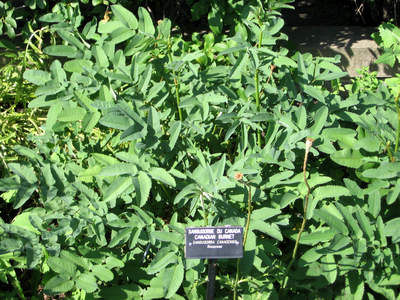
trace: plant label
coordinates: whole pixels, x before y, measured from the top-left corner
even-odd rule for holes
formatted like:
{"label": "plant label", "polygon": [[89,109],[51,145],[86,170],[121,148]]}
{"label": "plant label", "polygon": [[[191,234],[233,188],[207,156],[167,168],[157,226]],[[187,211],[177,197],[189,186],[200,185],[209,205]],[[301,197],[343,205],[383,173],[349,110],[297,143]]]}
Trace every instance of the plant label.
{"label": "plant label", "polygon": [[243,227],[239,226],[217,226],[209,227],[186,227],[185,236],[185,255],[186,259],[213,259],[236,258],[243,258]]}

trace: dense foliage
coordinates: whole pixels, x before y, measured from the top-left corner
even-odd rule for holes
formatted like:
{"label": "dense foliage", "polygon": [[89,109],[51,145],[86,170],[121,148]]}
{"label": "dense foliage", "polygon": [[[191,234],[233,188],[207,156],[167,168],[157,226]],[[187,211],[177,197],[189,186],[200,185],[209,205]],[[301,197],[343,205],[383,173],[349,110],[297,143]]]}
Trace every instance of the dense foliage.
{"label": "dense foliage", "polygon": [[[5,161],[6,171],[0,182],[2,202],[0,206],[0,294],[3,299],[57,299],[206,299],[207,262],[199,259],[186,260],[184,256],[184,231],[186,226],[229,225],[244,226],[247,233],[242,260],[218,260],[216,299],[372,299],[376,296],[395,300],[399,295],[400,269],[400,216],[397,210],[400,192],[399,109],[399,77],[384,84],[367,71],[348,88],[350,96],[344,97],[340,78],[347,74],[335,65],[341,57],[326,58],[290,51],[285,46],[286,36],[280,32],[284,23],[279,12],[290,0],[277,1],[231,1],[240,4],[224,14],[235,16],[227,24],[214,8],[207,12],[211,32],[204,34],[194,32],[189,42],[174,32],[170,19],[153,22],[150,12],[141,6],[134,13],[118,4],[107,7],[101,18],[84,19],[80,9],[87,1],[70,3],[62,2],[36,19],[39,29],[26,30],[30,42],[20,64],[23,73],[16,73],[15,89],[21,88],[20,81],[35,87],[15,104],[9,99],[6,105],[25,105],[33,118],[44,114],[43,124],[26,137],[13,141],[13,158]],[[386,50],[381,62],[389,63],[397,59],[400,36],[397,28],[385,23],[374,37]],[[230,35],[223,35],[225,26],[231,26]],[[31,1],[40,7],[43,1]]]}

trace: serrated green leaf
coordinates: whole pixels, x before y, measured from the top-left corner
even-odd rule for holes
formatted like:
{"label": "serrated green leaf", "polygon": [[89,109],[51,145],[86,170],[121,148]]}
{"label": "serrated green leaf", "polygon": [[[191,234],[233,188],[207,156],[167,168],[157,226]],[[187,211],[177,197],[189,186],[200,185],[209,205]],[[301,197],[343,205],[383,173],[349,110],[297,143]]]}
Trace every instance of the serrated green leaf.
{"label": "serrated green leaf", "polygon": [[361,300],[363,299],[364,291],[364,282],[362,277],[361,274],[359,274],[357,270],[352,270],[347,273],[346,278],[346,289],[348,292],[348,297],[355,300]]}
{"label": "serrated green leaf", "polygon": [[75,46],[59,45],[55,45],[53,46],[49,46],[45,48],[44,48],[43,52],[48,55],[55,56],[69,57],[73,58],[77,51],[77,49]]}
{"label": "serrated green leaf", "polygon": [[67,276],[63,275],[59,275],[52,278],[45,284],[43,292],[47,295],[51,296],[53,295],[57,295],[68,292],[69,291],[74,287],[74,281],[70,280],[71,279]]}
{"label": "serrated green leaf", "polygon": [[56,23],[63,22],[65,20],[63,15],[59,13],[47,13],[39,18],[40,21],[43,22],[52,23]]}
{"label": "serrated green leaf", "polygon": [[112,271],[109,270],[109,269],[102,265],[96,265],[92,267],[92,274],[99,278],[101,280],[105,282],[110,281],[114,279],[114,275]]}
{"label": "serrated green leaf", "polygon": [[399,178],[396,183],[394,187],[389,193],[386,199],[388,205],[390,205],[394,203],[397,200],[400,193],[400,178]]}
{"label": "serrated green leaf", "polygon": [[120,5],[112,5],[111,8],[113,13],[117,18],[118,22],[119,21],[127,27],[133,30],[137,29],[138,27],[138,23],[137,19],[134,14],[122,6]]}
{"label": "serrated green leaf", "polygon": [[88,97],[84,94],[79,92],[74,92],[74,96],[75,96],[78,103],[84,108],[88,111],[93,113],[97,112],[97,109],[91,105],[93,101]]}
{"label": "serrated green leaf", "polygon": [[362,175],[363,176],[368,178],[372,178],[387,179],[400,176],[400,162],[393,162],[391,163],[386,163],[382,164],[376,169],[369,169],[363,172]]}
{"label": "serrated green leaf", "polygon": [[155,30],[152,19],[149,13],[145,8],[141,7],[140,6],[138,12],[139,18],[138,27],[142,32],[147,33],[154,36]]}
{"label": "serrated green leaf", "polygon": [[329,283],[331,284],[335,282],[337,277],[337,266],[333,255],[329,254],[327,254],[321,258],[321,262],[323,271],[322,275],[326,278]]}
{"label": "serrated green leaf", "polygon": [[[307,234],[304,231],[300,238],[300,244],[310,245],[314,245],[318,243],[329,241],[334,237],[337,232],[338,231],[332,230],[327,230],[323,231],[318,231]],[[298,234],[294,234],[293,233],[292,238],[296,239]]]}
{"label": "serrated green leaf", "polygon": [[64,251],[61,251],[60,256],[61,258],[66,260],[72,263],[77,264],[82,267],[87,271],[89,271],[91,270],[93,266],[89,259],[88,259],[66,250],[62,250]]}
{"label": "serrated green leaf", "polygon": [[353,147],[354,150],[358,150],[362,148],[363,149],[369,152],[376,152],[380,150],[382,146],[382,144],[378,137],[374,136],[369,136],[371,137],[366,137],[356,141]]}
{"label": "serrated green leaf", "polygon": [[[34,211],[30,211],[28,212],[24,212],[19,215],[17,215],[14,219],[12,224],[15,225],[22,227],[39,236],[41,232],[35,228],[39,228],[42,232],[46,230],[42,227],[42,223],[43,221]],[[37,227],[31,224],[31,220],[35,220],[37,223]]]}
{"label": "serrated green leaf", "polygon": [[109,65],[109,61],[107,56],[105,52],[102,47],[98,46],[99,45],[94,45],[92,48],[92,53],[94,57],[95,57],[97,62],[101,68],[107,68]]}
{"label": "serrated green leaf", "polygon": [[72,122],[81,120],[85,117],[86,113],[86,111],[84,108],[80,107],[75,107],[77,108],[71,108],[64,110],[58,114],[58,120],[62,122]]}
{"label": "serrated green leaf", "polygon": [[30,231],[22,227],[16,225],[8,224],[0,224],[0,227],[5,231],[9,233],[14,234],[25,239],[29,242],[25,244],[26,255],[27,259],[27,265],[28,269],[32,269],[37,266],[41,259],[42,255],[42,246],[39,242],[38,236]]}
{"label": "serrated green leaf", "polygon": [[396,232],[400,230],[400,218],[394,218],[387,222],[386,223],[384,228],[384,232],[386,236],[392,236],[396,234]]}
{"label": "serrated green leaf", "polygon": [[21,240],[17,239],[2,239],[4,240],[0,241],[0,255],[1,255],[16,251],[22,251],[24,247],[24,246]]}
{"label": "serrated green leaf", "polygon": [[93,167],[79,173],[78,178],[80,180],[83,182],[92,182],[94,178],[94,176],[99,174],[103,167],[99,165]]}
{"label": "serrated green leaf", "polygon": [[196,184],[192,183],[183,188],[178,194],[175,198],[174,203],[174,204],[178,204],[183,198],[186,198],[183,204],[184,205],[188,200],[188,198],[194,195],[199,195],[201,192],[199,188]]}
{"label": "serrated green leaf", "polygon": [[351,168],[357,168],[361,167],[363,163],[362,158],[363,160],[363,155],[357,150],[348,149],[344,149],[335,152],[331,155],[331,159],[339,165]]}
{"label": "serrated green leaf", "polygon": [[183,280],[184,274],[184,270],[182,261],[177,261],[179,262],[175,265],[170,267],[165,270],[163,282],[163,291],[164,297],[168,298],[168,299],[175,295],[175,294],[181,285]]}
{"label": "serrated green leaf", "polygon": [[280,201],[280,206],[282,210],[284,208],[288,205],[294,202],[296,199],[300,198],[300,195],[293,193],[295,192],[290,191],[286,193],[285,193]]}
{"label": "serrated green leaf", "polygon": [[118,197],[123,194],[127,194],[127,190],[131,192],[133,191],[134,187],[131,176],[125,176],[120,176],[116,178],[106,190],[104,193],[104,196],[103,201],[106,202],[116,199]]}
{"label": "serrated green leaf", "polygon": [[240,74],[245,66],[246,66],[248,60],[248,56],[247,52],[241,52],[239,55],[238,60],[237,58],[236,62],[231,71],[230,76],[231,79],[235,79],[240,78]]}
{"label": "serrated green leaf", "polygon": [[328,212],[319,209],[314,211],[314,216],[312,217],[316,217],[321,219],[326,223],[328,224],[330,229],[334,230],[339,233],[343,234],[345,236],[349,235],[348,234],[348,229],[343,222],[343,221],[332,215]]}
{"label": "serrated green leaf", "polygon": [[159,82],[152,86],[148,92],[146,90],[147,97],[146,95],[147,101],[149,101],[153,99],[153,98],[157,96],[157,95],[160,91],[165,85],[166,82],[164,81],[160,82]]}
{"label": "serrated green leaf", "polygon": [[108,115],[110,116],[105,116],[101,118],[100,117],[99,123],[105,126],[112,128],[121,130],[125,130],[132,126],[133,124],[132,120],[124,116]]}
{"label": "serrated green leaf", "polygon": [[228,130],[227,131],[225,135],[225,137],[224,142],[228,141],[230,138],[235,132],[236,128],[240,125],[240,121],[239,120],[235,120]]}
{"label": "serrated green leaf", "polygon": [[323,103],[325,103],[325,99],[321,91],[317,90],[314,86],[306,85],[303,87],[303,91],[310,96],[319,101]]}
{"label": "serrated green leaf", "polygon": [[181,121],[175,121],[170,127],[169,131],[168,129],[169,137],[169,142],[168,146],[170,150],[174,149],[176,143],[178,139],[181,132],[181,129],[182,125]]}
{"label": "serrated green leaf", "polygon": [[351,248],[350,251],[352,251],[351,242],[352,242],[351,238],[347,236],[343,236],[343,235],[338,233],[338,234],[335,235],[330,244],[326,252],[330,254],[334,254],[336,255],[341,254],[348,249]]}
{"label": "serrated green leaf", "polygon": [[335,186],[327,185],[329,186],[325,186],[317,187],[312,193],[314,198],[313,201],[316,201],[327,198],[334,198],[350,194],[349,190],[347,188],[340,186]]}
{"label": "serrated green leaf", "polygon": [[128,74],[122,73],[115,73],[118,71],[113,71],[115,72],[105,72],[104,74],[109,78],[117,81],[117,82],[121,81],[120,82],[131,84],[133,83],[132,79]]}
{"label": "serrated green leaf", "polygon": [[341,78],[348,75],[348,72],[330,72],[326,71],[322,73],[317,75],[315,78],[315,80],[320,80],[329,81]]}
{"label": "serrated green leaf", "polygon": [[85,45],[71,33],[66,30],[62,29],[57,29],[57,32],[60,37],[65,41],[67,42],[72,46],[74,46],[79,49],[83,51],[86,49]]}
{"label": "serrated green leaf", "polygon": [[316,261],[323,255],[321,249],[322,251],[322,247],[320,246],[315,246],[317,247],[313,247],[308,250],[300,257],[299,262],[299,267],[303,268],[305,266],[315,262]]}
{"label": "serrated green leaf", "polygon": [[208,14],[208,23],[210,28],[213,32],[214,34],[218,35],[222,32],[223,24],[223,19],[221,13],[217,10],[213,6]]}
{"label": "serrated green leaf", "polygon": [[368,195],[368,212],[373,216],[376,218],[377,218],[381,210],[381,198],[379,190],[375,190]]}
{"label": "serrated green leaf", "polygon": [[327,121],[328,113],[329,111],[327,107],[325,106],[321,106],[317,111],[314,116],[314,123],[310,129],[312,133],[316,135],[319,134]]}
{"label": "serrated green leaf", "polygon": [[135,187],[136,196],[139,206],[140,207],[144,206],[149,196],[152,184],[151,185],[151,180],[146,173],[142,171],[138,171],[138,176],[132,178],[133,183]]}
{"label": "serrated green leaf", "polygon": [[138,85],[139,90],[143,93],[146,93],[148,86],[149,85],[152,73],[152,66],[150,63],[146,68],[142,76],[140,81],[139,82],[139,87]]}
{"label": "serrated green leaf", "polygon": [[26,181],[23,181],[19,187],[16,194],[13,206],[15,210],[19,208],[23,205],[29,200],[31,196],[35,191],[38,187],[38,185],[36,184],[32,184]]}
{"label": "serrated green leaf", "polygon": [[355,130],[346,128],[327,128],[322,131],[321,135],[322,135],[326,138],[327,138],[331,141],[335,142],[336,141],[340,141],[350,148],[352,148],[356,141],[354,137],[358,134]]}
{"label": "serrated green leaf", "polygon": [[299,76],[299,81],[300,87],[303,87],[305,85],[309,82],[308,77],[307,71],[305,67],[303,56],[300,52],[297,52],[297,60]]}
{"label": "serrated green leaf", "polygon": [[281,241],[283,240],[283,237],[279,228],[276,224],[272,223],[266,223],[260,220],[251,220],[250,225],[250,230],[257,230],[262,232],[265,233],[273,238],[278,240]]}
{"label": "serrated green leaf", "polygon": [[163,231],[154,231],[150,234],[156,239],[165,242],[171,242],[177,245],[182,245],[184,242],[184,238],[180,235],[173,232]]}
{"label": "serrated green leaf", "polygon": [[26,70],[23,75],[23,78],[32,83],[36,85],[43,85],[50,80],[51,80],[51,74],[48,72],[47,72],[40,70]]}
{"label": "serrated green leaf", "polygon": [[98,288],[96,281],[97,283],[97,281],[94,275],[90,274],[82,274],[77,278],[75,280],[76,288],[84,290],[87,293],[91,293],[95,292]]}
{"label": "serrated green leaf", "polygon": [[148,131],[150,131],[152,135],[156,135],[160,133],[161,132],[160,119],[157,110],[153,107],[152,106],[149,110],[148,118],[147,119]]}
{"label": "serrated green leaf", "polygon": [[374,230],[369,219],[368,218],[365,214],[363,210],[357,205],[356,208],[356,217],[361,228],[364,234],[364,237],[368,239],[369,241],[373,241],[374,239]]}
{"label": "serrated green leaf", "polygon": [[165,170],[161,168],[154,167],[150,169],[148,174],[149,174],[152,179],[160,181],[164,183],[173,187],[177,186],[176,185],[175,179]]}
{"label": "serrated green leaf", "polygon": [[376,230],[377,238],[377,240],[379,240],[381,247],[386,247],[387,245],[387,240],[385,234],[384,228],[384,224],[381,216],[378,216],[376,223],[377,232]]}
{"label": "serrated green leaf", "polygon": [[87,113],[83,119],[82,124],[82,128],[83,132],[87,133],[91,133],[96,125],[97,125],[99,120],[101,116],[101,114],[100,112],[97,112],[93,113]]}
{"label": "serrated green leaf", "polygon": [[252,212],[251,217],[252,219],[257,220],[265,220],[277,215],[278,215],[282,212],[281,211],[280,209],[276,209],[264,207],[264,208],[257,209]]}
{"label": "serrated green leaf", "polygon": [[124,228],[118,231],[116,235],[113,236],[108,246],[109,248],[113,248],[117,246],[117,245],[121,245],[126,242],[129,238],[133,230],[132,228],[128,227],[129,228]]}
{"label": "serrated green leaf", "polygon": [[19,188],[20,184],[16,178],[1,178],[0,181],[0,191],[2,191],[15,190]]}
{"label": "serrated green leaf", "polygon": [[106,287],[102,287],[99,293],[101,299],[109,300],[118,299],[123,299],[130,300],[139,299],[143,296],[140,296],[144,293],[142,292],[140,287],[136,283],[132,283],[130,284],[122,285],[118,285]]}
{"label": "serrated green leaf", "polygon": [[147,269],[147,273],[150,274],[154,274],[158,272],[166,267],[170,264],[172,263],[176,263],[178,258],[175,252],[171,252],[170,249],[166,248],[161,248],[156,255]]}
{"label": "serrated green leaf", "polygon": [[64,260],[60,258],[56,257],[50,257],[47,261],[47,263],[52,270],[60,274],[66,275],[70,277],[75,277],[77,273],[77,269],[75,264],[67,260]]}
{"label": "serrated green leaf", "polygon": [[117,28],[111,32],[108,38],[112,43],[117,44],[125,41],[129,39],[134,36],[135,36],[136,32],[136,31],[129,28],[124,27],[121,27]]}
{"label": "serrated green leaf", "polygon": [[338,202],[335,203],[335,204],[339,211],[342,215],[344,218],[344,219],[348,224],[350,229],[351,229],[358,239],[360,239],[362,236],[362,231],[357,222],[348,209]]}
{"label": "serrated green leaf", "polygon": [[127,174],[132,175],[136,175],[138,172],[137,168],[135,164],[125,163],[117,163],[105,167],[100,171],[99,176],[115,176]]}
{"label": "serrated green leaf", "polygon": [[120,162],[115,158],[108,155],[103,154],[99,153],[93,153],[92,155],[95,159],[95,160],[101,164],[101,165],[106,166],[118,163]]}

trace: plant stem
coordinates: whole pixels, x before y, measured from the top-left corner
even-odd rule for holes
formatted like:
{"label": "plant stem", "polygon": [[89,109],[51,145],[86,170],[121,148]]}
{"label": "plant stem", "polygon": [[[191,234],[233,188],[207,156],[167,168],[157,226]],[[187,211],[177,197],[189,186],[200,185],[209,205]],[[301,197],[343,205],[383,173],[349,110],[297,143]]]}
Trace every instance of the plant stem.
{"label": "plant stem", "polygon": [[[259,81],[259,69],[256,69],[255,74],[255,85],[256,93],[255,91],[256,104],[257,112],[260,112],[260,100]],[[261,148],[262,145],[261,140],[261,134],[260,130],[257,130],[257,142],[259,147]],[[263,34],[262,30],[260,30],[260,33],[258,47],[259,49],[261,46]],[[261,24],[260,25],[261,27]]]}
{"label": "plant stem", "polygon": [[311,189],[307,181],[306,171],[306,167],[308,155],[310,149],[314,140],[310,138],[307,138],[306,143],[306,147],[304,160],[303,167],[303,175],[304,181],[307,187],[307,192],[305,200],[304,209],[303,219],[302,223],[301,228],[298,234],[293,252],[292,259],[289,264],[284,274],[281,287],[279,294],[283,293],[282,292],[285,288],[287,283],[286,279],[290,270],[290,269],[294,262],[295,261],[298,248],[301,235],[304,230],[307,218],[307,210],[309,197],[311,190]]}
{"label": "plant stem", "polygon": [[400,113],[399,102],[400,92],[399,90],[395,99],[396,110],[397,112],[398,118],[397,135],[396,135],[395,150],[393,151],[397,152],[398,150],[399,143],[400,131]]}
{"label": "plant stem", "polygon": [[[238,180],[245,184],[248,188],[248,213],[246,225],[244,235],[243,242],[243,246],[244,248],[247,240],[247,239],[249,228],[250,221],[251,217],[251,187],[248,183],[243,181],[242,179],[243,175],[240,172],[235,174],[235,179],[237,175],[239,177],[241,176],[240,180],[239,178]],[[233,289],[234,294],[233,297],[234,300],[237,300],[237,288],[239,284],[240,263],[240,257],[237,261],[237,269],[235,281]]]}
{"label": "plant stem", "polygon": [[387,141],[386,149],[385,149],[388,153],[389,159],[392,163],[393,161],[394,163],[395,159],[390,149],[390,141]]}
{"label": "plant stem", "polygon": [[[255,73],[255,83],[256,93],[255,91],[256,104],[257,112],[260,112],[260,107],[259,82],[259,70],[257,69]],[[261,149],[262,144],[261,143],[261,134],[260,130],[257,130],[257,139],[258,145]]]}

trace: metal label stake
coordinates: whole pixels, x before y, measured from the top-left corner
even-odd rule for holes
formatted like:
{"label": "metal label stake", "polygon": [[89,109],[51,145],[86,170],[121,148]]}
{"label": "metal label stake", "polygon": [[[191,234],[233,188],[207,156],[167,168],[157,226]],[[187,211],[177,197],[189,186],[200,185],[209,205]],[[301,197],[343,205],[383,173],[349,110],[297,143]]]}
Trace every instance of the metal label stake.
{"label": "metal label stake", "polygon": [[216,272],[217,260],[215,259],[210,259],[209,262],[208,278],[207,291],[207,300],[212,300],[214,299],[215,283]]}

